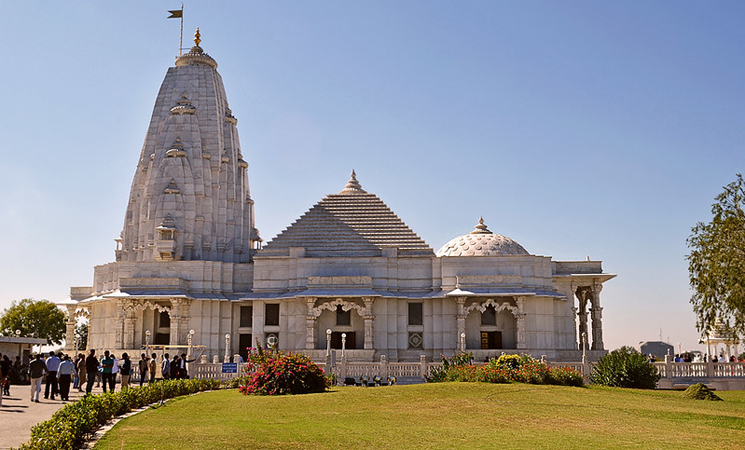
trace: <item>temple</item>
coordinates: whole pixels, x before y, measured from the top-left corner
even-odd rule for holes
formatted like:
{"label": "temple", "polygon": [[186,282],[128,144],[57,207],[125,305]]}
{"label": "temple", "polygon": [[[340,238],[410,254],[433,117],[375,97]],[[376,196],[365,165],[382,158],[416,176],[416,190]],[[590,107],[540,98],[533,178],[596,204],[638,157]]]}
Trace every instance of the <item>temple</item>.
{"label": "temple", "polygon": [[79,316],[89,319],[89,348],[139,352],[143,346],[200,344],[211,357],[244,353],[256,341],[323,360],[327,346],[343,348],[351,361],[374,361],[384,356],[391,361],[419,361],[422,355],[431,360],[466,349],[482,360],[508,351],[563,361],[578,361],[583,351],[593,359],[604,353],[601,296],[603,284],[616,275],[604,273],[600,261],[558,261],[529,252],[513,239],[492,232],[481,218],[473,230],[446,243],[436,252],[379,198],[363,188],[354,171],[339,193],[326,195],[279,235],[264,245],[256,227],[246,162],[241,150],[236,119],[231,113],[216,61],[201,49],[198,34],[193,48],[176,59],[174,67],[169,68],[156,99],[150,123],[134,175],[122,233],[116,240],[115,261],[94,268],[93,286],[72,288],[70,300],[62,303],[69,309],[68,337]]}

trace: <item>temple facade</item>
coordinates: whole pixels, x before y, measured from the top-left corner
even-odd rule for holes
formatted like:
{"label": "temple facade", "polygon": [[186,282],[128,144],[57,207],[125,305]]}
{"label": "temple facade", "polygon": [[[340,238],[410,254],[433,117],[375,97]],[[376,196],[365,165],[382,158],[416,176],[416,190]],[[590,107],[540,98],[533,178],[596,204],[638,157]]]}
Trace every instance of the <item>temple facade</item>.
{"label": "temple facade", "polygon": [[200,345],[210,357],[245,353],[256,341],[324,360],[327,347],[344,348],[348,360],[373,361],[384,355],[391,361],[418,361],[422,354],[430,360],[465,349],[484,359],[506,352],[525,353],[563,361],[578,361],[584,349],[592,359],[604,353],[600,294],[604,283],[616,275],[604,273],[600,261],[555,261],[550,257],[532,254],[510,238],[492,232],[481,218],[473,230],[434,250],[412,230],[377,196],[364,190],[354,171],[339,193],[327,195],[265,246],[256,227],[247,168],[216,61],[201,49],[198,35],[193,48],[169,68],[158,95],[133,180],[121,236],[116,239],[115,261],[94,268],[93,286],[71,288],[70,300],[62,303],[69,309],[68,336],[81,315],[89,319],[89,348],[139,352],[145,345]]}

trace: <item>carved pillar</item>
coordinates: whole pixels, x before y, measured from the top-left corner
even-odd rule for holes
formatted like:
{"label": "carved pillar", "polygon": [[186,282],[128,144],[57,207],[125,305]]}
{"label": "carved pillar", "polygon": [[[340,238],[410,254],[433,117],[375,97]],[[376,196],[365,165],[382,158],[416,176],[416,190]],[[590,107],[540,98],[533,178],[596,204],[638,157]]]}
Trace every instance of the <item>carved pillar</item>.
{"label": "carved pillar", "polygon": [[305,348],[310,350],[316,348],[316,326],[317,318],[313,311],[315,305],[316,297],[306,297],[307,312],[306,319],[306,344]]}
{"label": "carved pillar", "polygon": [[594,284],[592,291],[592,307],[591,311],[592,323],[592,350],[603,350],[604,348],[602,328],[602,308],[600,305],[600,293],[602,289],[602,284]]}
{"label": "carved pillar", "polygon": [[75,313],[77,305],[67,305],[68,315],[66,323],[65,350],[68,353],[75,351],[74,345],[75,343]]}
{"label": "carved pillar", "polygon": [[525,324],[524,301],[523,297],[516,297],[516,301],[518,309],[518,313],[515,315],[516,319],[517,330],[516,331],[517,349],[527,349]]}
{"label": "carved pillar", "polygon": [[124,300],[118,298],[117,303],[117,310],[114,327],[115,333],[115,338],[114,349],[122,349],[123,345],[123,321],[125,314],[124,308],[125,304]]}
{"label": "carved pillar", "polygon": [[[456,340],[456,344],[461,342],[461,337],[465,332],[465,323],[466,319],[465,306],[466,297],[456,297],[457,310],[456,319],[457,331]],[[465,346],[461,343],[460,346],[463,351],[465,350]]]}
{"label": "carved pillar", "polygon": [[[582,335],[588,336],[587,331],[587,306],[588,288],[583,288],[578,289],[576,294],[578,299],[579,306],[579,310],[577,314],[579,321],[579,349],[582,350]],[[587,339],[585,339],[585,344],[584,346],[587,350]]]}
{"label": "carved pillar", "polygon": [[179,345],[179,340],[181,329],[181,309],[182,299],[175,298],[170,300],[171,304],[171,310],[169,314],[170,318],[170,336],[169,345]]}
{"label": "carved pillar", "polygon": [[134,332],[136,320],[135,313],[134,309],[129,308],[127,311],[124,320],[123,348],[128,349],[134,349]]}
{"label": "carved pillar", "polygon": [[374,298],[370,297],[362,297],[365,307],[363,315],[364,325],[364,349],[374,349],[373,321],[374,321],[373,309],[372,309]]}

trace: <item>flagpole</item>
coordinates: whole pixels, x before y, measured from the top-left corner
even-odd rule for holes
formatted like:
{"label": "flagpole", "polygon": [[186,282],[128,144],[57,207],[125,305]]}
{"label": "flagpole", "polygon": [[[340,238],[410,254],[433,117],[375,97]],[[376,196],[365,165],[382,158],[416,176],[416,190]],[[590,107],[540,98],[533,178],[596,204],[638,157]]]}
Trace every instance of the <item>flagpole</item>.
{"label": "flagpole", "polygon": [[183,39],[183,12],[184,6],[182,2],[181,7],[181,11],[180,26],[181,24],[180,35],[179,53],[180,57],[182,55]]}

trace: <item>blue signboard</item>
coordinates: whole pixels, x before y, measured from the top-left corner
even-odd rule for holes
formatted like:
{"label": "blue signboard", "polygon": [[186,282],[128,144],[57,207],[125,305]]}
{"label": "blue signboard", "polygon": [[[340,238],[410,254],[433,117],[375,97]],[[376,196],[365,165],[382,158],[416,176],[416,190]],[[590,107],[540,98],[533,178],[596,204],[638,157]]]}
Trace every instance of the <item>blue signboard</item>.
{"label": "blue signboard", "polygon": [[222,373],[237,373],[238,365],[237,363],[222,363]]}

